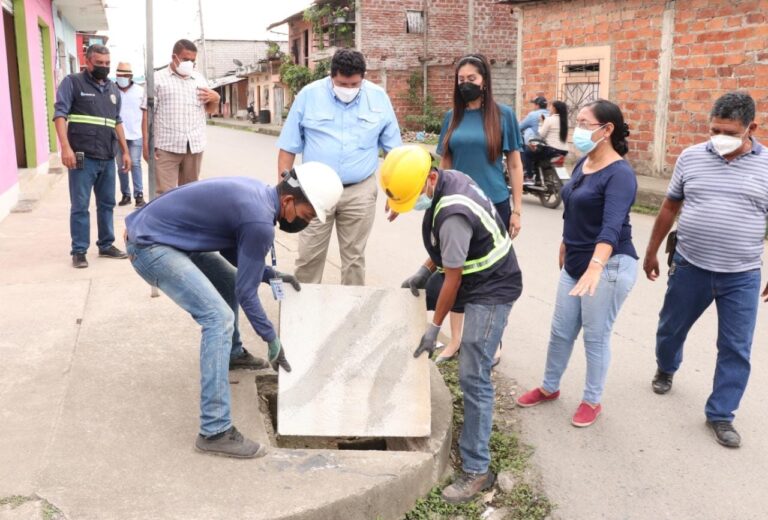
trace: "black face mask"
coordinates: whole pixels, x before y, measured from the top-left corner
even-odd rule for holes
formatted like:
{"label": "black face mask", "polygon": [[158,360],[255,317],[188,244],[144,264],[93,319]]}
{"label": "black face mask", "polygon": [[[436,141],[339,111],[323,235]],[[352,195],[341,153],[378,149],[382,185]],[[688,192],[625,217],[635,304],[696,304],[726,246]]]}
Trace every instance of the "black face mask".
{"label": "black face mask", "polygon": [[288,222],[285,218],[279,218],[279,230],[289,233],[296,233],[300,232],[306,228],[309,224],[309,222],[297,216],[292,222]]}
{"label": "black face mask", "polygon": [[[296,233],[300,232],[306,228],[309,224],[309,222],[301,218],[296,215],[293,221],[289,222],[284,216],[279,219],[279,230],[289,233]],[[294,204],[294,213],[295,211],[295,202]]]}
{"label": "black face mask", "polygon": [[468,82],[464,82],[458,86],[460,95],[464,101],[464,102],[468,103],[477,99],[482,95],[482,87],[474,83]]}
{"label": "black face mask", "polygon": [[104,66],[94,66],[91,74],[93,78],[99,81],[106,79],[110,71],[110,67]]}

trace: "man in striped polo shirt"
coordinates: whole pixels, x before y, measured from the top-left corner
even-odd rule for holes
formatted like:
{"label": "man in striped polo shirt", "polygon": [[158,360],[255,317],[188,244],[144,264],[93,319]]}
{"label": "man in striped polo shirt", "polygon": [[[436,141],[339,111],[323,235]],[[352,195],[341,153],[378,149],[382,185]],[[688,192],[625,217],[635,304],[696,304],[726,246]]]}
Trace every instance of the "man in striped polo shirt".
{"label": "man in striped polo shirt", "polygon": [[[677,245],[669,272],[668,286],[658,325],[656,345],[657,371],[652,383],[653,391],[663,395],[671,389],[673,376],[681,364],[684,343],[689,330],[711,303],[715,301],[718,317],[717,360],[712,391],[705,407],[707,424],[720,444],[734,448],[740,446],[741,437],[731,424],[747,384],[750,371],[750,355],[760,293],[760,271],[768,208],[768,151],[752,136],[756,129],[754,100],[745,92],[733,92],[722,96],[715,103],[710,115],[710,141],[686,148],[679,157],[663,203],[654,225],[644,261],[644,271],[651,281],[659,276],[658,250],[678,214]],[[768,296],[767,285],[763,295]]]}

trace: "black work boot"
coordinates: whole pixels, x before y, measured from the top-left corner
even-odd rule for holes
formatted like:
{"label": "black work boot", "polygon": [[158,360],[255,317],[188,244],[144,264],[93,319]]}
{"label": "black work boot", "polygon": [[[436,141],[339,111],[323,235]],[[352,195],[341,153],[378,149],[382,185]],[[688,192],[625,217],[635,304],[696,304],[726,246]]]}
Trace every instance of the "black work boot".
{"label": "black work boot", "polygon": [[124,194],[123,194],[122,198],[118,203],[119,206],[123,206],[127,205],[131,203],[131,199],[130,195]]}
{"label": "black work boot", "polygon": [[242,369],[259,370],[269,368],[270,364],[265,360],[251,355],[247,350],[243,349],[243,354],[239,357],[234,359],[230,359],[229,370]]}
{"label": "black work boot", "polygon": [[711,421],[707,420],[707,426],[713,431],[715,438],[719,444],[731,448],[739,448],[741,443],[741,438],[738,432],[737,432],[730,421]]}
{"label": "black work boot", "polygon": [[485,473],[467,473],[463,472],[452,484],[444,489],[442,493],[443,500],[450,504],[457,504],[471,501],[475,496],[481,492],[489,489],[494,485],[496,478],[495,474],[490,470]]}
{"label": "black work boot", "polygon": [[73,253],[72,257],[73,268],[87,268],[88,264],[85,253]]}
{"label": "black work boot", "polygon": [[135,207],[138,208],[145,206],[146,204],[142,193],[137,193],[135,197]]}
{"label": "black work boot", "polygon": [[669,392],[672,386],[673,378],[674,374],[664,372],[659,369],[657,369],[656,373],[652,381],[652,387],[654,392],[658,394],[665,394]]}
{"label": "black work boot", "polygon": [[258,443],[246,438],[233,426],[227,430],[214,436],[208,437],[198,434],[195,444],[195,447],[200,451],[216,455],[238,458],[258,458],[266,455],[266,448]]}

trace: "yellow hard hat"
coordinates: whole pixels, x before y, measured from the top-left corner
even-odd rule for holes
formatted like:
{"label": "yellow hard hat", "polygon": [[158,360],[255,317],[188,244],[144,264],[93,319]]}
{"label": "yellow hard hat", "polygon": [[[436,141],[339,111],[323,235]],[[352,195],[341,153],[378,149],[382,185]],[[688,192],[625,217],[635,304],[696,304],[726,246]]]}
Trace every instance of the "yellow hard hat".
{"label": "yellow hard hat", "polygon": [[380,174],[380,183],[388,199],[389,206],[394,212],[403,213],[412,210],[424,186],[432,166],[432,158],[427,150],[417,145],[404,145],[392,149],[387,155],[381,167]]}

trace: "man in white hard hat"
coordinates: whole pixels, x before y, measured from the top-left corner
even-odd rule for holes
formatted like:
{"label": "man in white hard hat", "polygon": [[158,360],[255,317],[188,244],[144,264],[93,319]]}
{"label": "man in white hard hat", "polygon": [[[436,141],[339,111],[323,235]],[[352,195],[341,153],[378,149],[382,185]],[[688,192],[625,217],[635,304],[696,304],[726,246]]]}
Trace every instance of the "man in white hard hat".
{"label": "man in white hard hat", "polygon": [[[231,423],[228,368],[266,368],[268,363],[249,354],[242,346],[238,329],[238,306],[242,308],[257,333],[268,345],[268,358],[274,369],[291,370],[274,327],[266,315],[257,294],[259,282],[270,283],[277,298],[285,281],[298,291],[301,287],[294,277],[277,271],[273,245],[275,224],[288,233],[302,231],[315,216],[322,221],[341,196],[343,187],[336,172],[328,166],[317,162],[308,162],[289,170],[276,188],[248,178],[218,178],[185,185],[170,191],[126,217],[126,244],[130,260],[137,273],[150,284],[157,287],[193,317],[203,329],[200,350],[201,389],[200,431],[195,444],[200,451],[241,458],[259,457],[265,454],[265,447],[242,436]],[[265,258],[271,251],[272,267],[265,265]]]}

